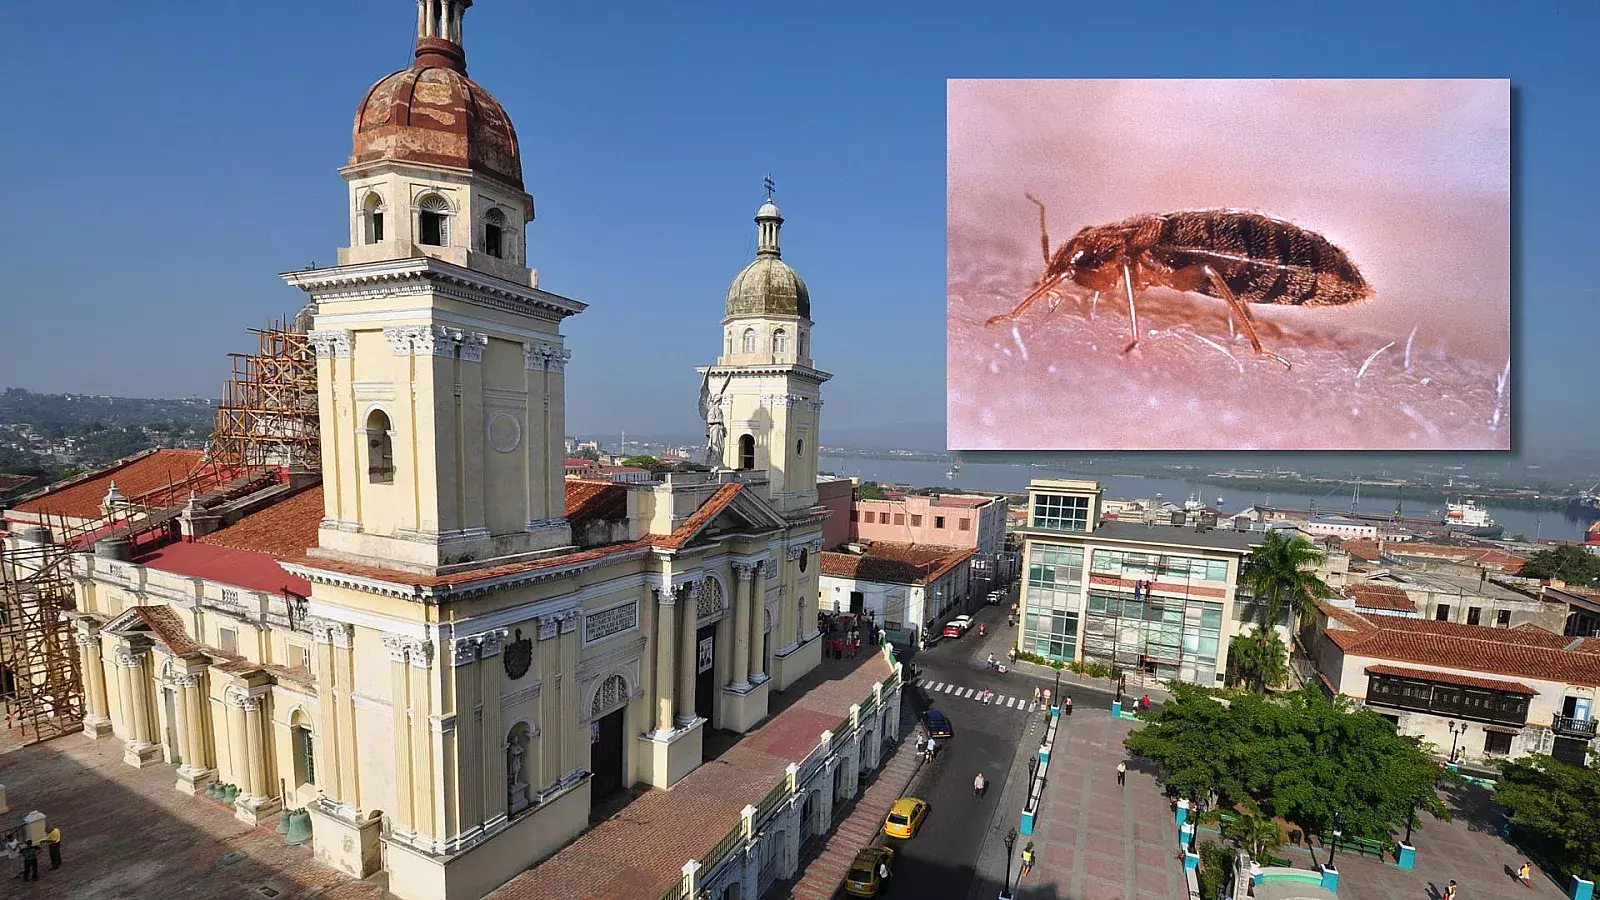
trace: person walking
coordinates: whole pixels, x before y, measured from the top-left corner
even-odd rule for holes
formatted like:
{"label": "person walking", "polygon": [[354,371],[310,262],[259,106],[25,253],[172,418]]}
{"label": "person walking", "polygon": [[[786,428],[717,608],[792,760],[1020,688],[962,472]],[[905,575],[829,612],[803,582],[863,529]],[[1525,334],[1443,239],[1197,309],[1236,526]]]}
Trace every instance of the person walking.
{"label": "person walking", "polygon": [[1025,847],[1021,855],[1022,863],[1018,879],[1019,883],[1023,879],[1030,873],[1034,860],[1034,844],[1030,841]]}
{"label": "person walking", "polygon": [[5,854],[8,859],[16,861],[11,865],[16,866],[16,871],[13,878],[20,878],[22,874],[21,869],[21,858],[20,845],[15,835],[8,835],[5,840],[4,844]]}
{"label": "person walking", "polygon": [[1518,877],[1525,888],[1531,889],[1531,864],[1525,860],[1518,870]]}
{"label": "person walking", "polygon": [[1041,686],[1035,685],[1033,692],[1033,702],[1036,704],[1040,702],[1041,694]]}
{"label": "person walking", "polygon": [[1457,883],[1453,878],[1447,886],[1445,891],[1444,900],[1457,900]]}
{"label": "person walking", "polygon": [[1121,786],[1125,786],[1126,776],[1126,765],[1125,761],[1119,761],[1116,768],[1117,776],[1117,783]]}
{"label": "person walking", "polygon": [[984,794],[986,787],[986,783],[984,777],[980,771],[975,777],[973,784],[973,790],[975,795],[980,797]]}
{"label": "person walking", "polygon": [[25,881],[38,881],[38,846],[29,840],[21,846],[21,852],[23,863],[23,869],[20,877]]}
{"label": "person walking", "polygon": [[936,754],[936,743],[934,738],[930,736],[927,742],[926,749],[926,760],[931,763],[933,761]]}
{"label": "person walking", "polygon": [[52,827],[43,840],[47,850],[50,862],[50,870],[57,870],[61,864],[61,842],[62,836],[59,827]]}

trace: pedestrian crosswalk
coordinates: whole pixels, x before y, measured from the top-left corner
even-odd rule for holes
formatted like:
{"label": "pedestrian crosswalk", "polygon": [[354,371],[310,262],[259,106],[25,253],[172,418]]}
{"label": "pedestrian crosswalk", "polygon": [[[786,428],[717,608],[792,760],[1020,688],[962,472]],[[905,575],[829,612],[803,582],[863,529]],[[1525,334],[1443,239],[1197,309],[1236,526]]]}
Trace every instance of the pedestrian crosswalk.
{"label": "pedestrian crosswalk", "polygon": [[930,678],[923,678],[914,683],[928,695],[943,695],[955,698],[969,700],[1005,709],[1026,712],[1037,712],[1041,707],[1040,703],[1027,697],[1000,694],[988,690],[938,681]]}

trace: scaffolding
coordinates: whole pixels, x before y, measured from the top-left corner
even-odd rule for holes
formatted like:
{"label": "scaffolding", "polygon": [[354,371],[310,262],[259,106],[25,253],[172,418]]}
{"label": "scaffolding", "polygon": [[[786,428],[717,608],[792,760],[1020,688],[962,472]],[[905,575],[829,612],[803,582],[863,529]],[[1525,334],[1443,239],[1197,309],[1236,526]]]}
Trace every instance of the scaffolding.
{"label": "scaffolding", "polygon": [[31,744],[82,729],[84,712],[82,674],[72,631],[76,610],[74,557],[103,544],[117,544],[116,558],[131,559],[176,537],[177,522],[191,499],[206,505],[250,494],[280,480],[284,471],[316,472],[320,467],[316,356],[307,336],[309,308],[288,321],[277,321],[265,329],[251,329],[260,342],[256,354],[232,353],[233,375],[224,385],[216,425],[201,459],[186,472],[173,472],[166,483],[134,496],[116,499],[93,520],[47,511],[9,537],[0,538],[0,708],[11,740]]}
{"label": "scaffolding", "polygon": [[73,546],[81,542],[83,528],[69,525],[65,518],[42,516],[40,525],[23,529],[19,534],[0,540],[0,705],[4,710],[6,725],[25,745],[82,730],[84,706],[79,657],[74,641],[72,614],[76,609],[73,574]]}
{"label": "scaffolding", "polygon": [[320,468],[316,355],[305,331],[306,316],[303,312],[291,321],[277,321],[265,329],[252,329],[260,344],[254,354],[232,353],[233,376],[224,383],[215,429],[209,442],[207,458],[212,465],[237,473],[265,468],[286,468],[315,471]]}

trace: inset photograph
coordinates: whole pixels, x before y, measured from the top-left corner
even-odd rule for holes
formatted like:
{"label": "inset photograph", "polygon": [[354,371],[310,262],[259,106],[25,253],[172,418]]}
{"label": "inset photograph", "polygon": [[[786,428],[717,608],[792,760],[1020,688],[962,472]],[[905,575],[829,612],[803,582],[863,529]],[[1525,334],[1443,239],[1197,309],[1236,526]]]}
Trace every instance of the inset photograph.
{"label": "inset photograph", "polygon": [[1501,79],[1311,80],[993,80],[951,80],[948,85],[948,448],[955,450],[1508,450],[1511,433],[1510,81]]}

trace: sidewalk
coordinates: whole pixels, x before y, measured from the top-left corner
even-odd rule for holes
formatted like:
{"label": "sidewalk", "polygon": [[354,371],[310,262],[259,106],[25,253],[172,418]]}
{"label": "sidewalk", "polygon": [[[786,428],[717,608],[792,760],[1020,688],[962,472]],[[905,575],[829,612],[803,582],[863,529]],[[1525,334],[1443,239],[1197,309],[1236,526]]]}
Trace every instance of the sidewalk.
{"label": "sidewalk", "polygon": [[[1031,839],[1036,854],[1033,872],[1018,887],[1015,900],[1169,900],[1188,895],[1177,847],[1178,830],[1152,771],[1130,759],[1121,742],[1138,723],[1111,718],[1107,709],[1080,708],[1057,736],[1035,830],[1031,836],[1018,836],[1018,855]],[[1129,761],[1126,787],[1116,784],[1116,763]]]}
{"label": "sidewalk", "polygon": [[800,863],[803,876],[785,893],[781,885],[774,885],[772,896],[779,898],[790,897],[806,900],[827,900],[837,892],[857,851],[873,842],[889,809],[901,797],[920,766],[920,756],[915,752],[915,741],[906,740],[899,744],[893,757],[881,767],[874,779],[854,801],[843,819],[838,819],[832,832],[802,849]]}

